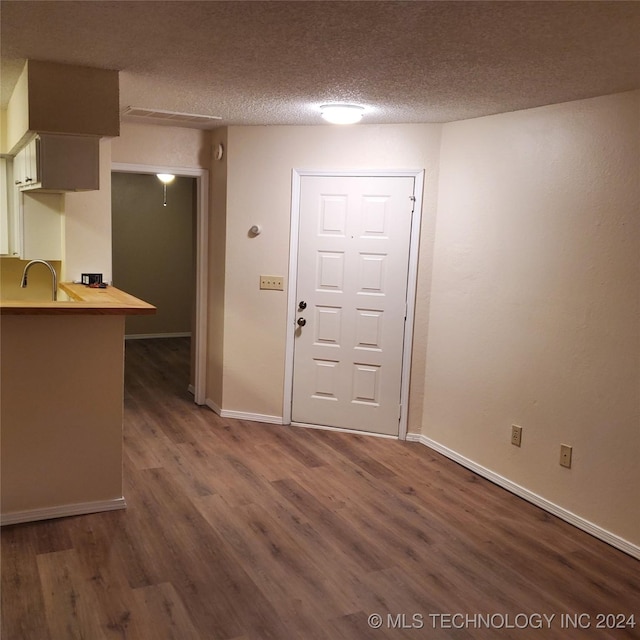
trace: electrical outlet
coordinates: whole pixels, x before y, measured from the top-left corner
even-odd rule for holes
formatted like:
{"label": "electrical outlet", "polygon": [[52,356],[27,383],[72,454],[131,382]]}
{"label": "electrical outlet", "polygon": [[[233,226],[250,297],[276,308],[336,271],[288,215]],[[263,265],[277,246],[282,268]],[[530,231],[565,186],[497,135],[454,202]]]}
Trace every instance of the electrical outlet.
{"label": "electrical outlet", "polygon": [[522,440],[522,427],[517,425],[512,425],[511,430],[511,444],[520,447]]}
{"label": "electrical outlet", "polygon": [[284,289],[283,284],[284,278],[281,276],[270,276],[260,275],[260,290],[278,290],[282,291]]}
{"label": "electrical outlet", "polygon": [[572,447],[568,445],[561,444],[560,451],[560,465],[567,468],[571,468],[572,456]]}

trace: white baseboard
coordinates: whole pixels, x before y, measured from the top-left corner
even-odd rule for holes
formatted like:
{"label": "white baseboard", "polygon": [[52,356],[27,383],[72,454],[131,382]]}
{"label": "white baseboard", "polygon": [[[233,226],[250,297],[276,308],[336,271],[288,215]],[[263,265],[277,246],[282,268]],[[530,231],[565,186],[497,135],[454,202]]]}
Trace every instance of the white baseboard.
{"label": "white baseboard", "polygon": [[122,509],[126,508],[126,503],[124,497],[114,499],[101,501],[82,503],[77,503],[10,513],[0,515],[0,526],[64,517]]}
{"label": "white baseboard", "polygon": [[[204,403],[217,414],[224,418],[237,419],[270,424],[284,425],[283,417],[277,416],[251,413],[229,410],[224,410],[212,401],[208,399]],[[305,423],[291,422],[290,426],[340,432],[358,435],[362,435],[385,438],[397,439],[397,436],[382,434],[370,433],[363,431],[319,425],[314,425]]]}
{"label": "white baseboard", "polygon": [[210,409],[220,416],[222,411],[220,407],[214,402],[211,399],[205,398],[205,406],[209,407]]}
{"label": "white baseboard", "polygon": [[189,384],[188,387],[188,391],[191,395],[195,395],[195,387],[193,384]]}
{"label": "white baseboard", "polygon": [[263,414],[246,413],[244,412],[229,410],[222,410],[219,415],[224,418],[228,418],[244,420],[264,423],[282,425],[283,421],[282,417]]}
{"label": "white baseboard", "polygon": [[190,332],[178,332],[176,333],[163,333],[141,334],[129,334],[125,335],[125,340],[142,339],[172,338],[192,337]]}
{"label": "white baseboard", "polygon": [[263,414],[250,413],[230,410],[223,410],[215,403],[211,399],[206,399],[205,404],[219,416],[225,418],[237,419],[265,423],[282,425],[283,421],[282,417]]}
{"label": "white baseboard", "polygon": [[603,541],[635,558],[640,560],[640,546],[634,544],[550,501],[463,456],[443,445],[423,435],[408,433],[406,440],[420,443],[436,451],[516,495]]}
{"label": "white baseboard", "polygon": [[364,436],[377,437],[397,440],[398,436],[385,434],[381,434],[345,428],[335,427],[296,422],[291,422],[291,426],[314,429],[338,432]]}

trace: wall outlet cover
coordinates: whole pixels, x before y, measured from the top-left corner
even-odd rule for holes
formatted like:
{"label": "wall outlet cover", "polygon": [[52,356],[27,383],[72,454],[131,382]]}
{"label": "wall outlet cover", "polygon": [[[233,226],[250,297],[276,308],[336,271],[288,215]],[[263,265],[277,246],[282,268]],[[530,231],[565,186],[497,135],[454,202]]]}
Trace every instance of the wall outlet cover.
{"label": "wall outlet cover", "polygon": [[520,447],[522,442],[522,427],[517,425],[512,425],[511,430],[511,443],[512,445]]}
{"label": "wall outlet cover", "polygon": [[571,468],[572,460],[572,447],[568,445],[561,444],[560,459],[560,465],[567,468]]}

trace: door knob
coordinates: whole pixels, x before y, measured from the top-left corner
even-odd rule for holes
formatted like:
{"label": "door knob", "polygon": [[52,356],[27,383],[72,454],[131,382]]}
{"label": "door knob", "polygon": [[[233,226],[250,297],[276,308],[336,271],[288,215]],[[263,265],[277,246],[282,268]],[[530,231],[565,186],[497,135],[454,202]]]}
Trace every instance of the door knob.
{"label": "door knob", "polygon": [[306,325],[306,321],[303,317],[299,317],[301,318],[298,318],[297,323],[300,327],[304,327]]}
{"label": "door knob", "polygon": [[307,303],[304,301],[300,301],[299,304],[299,309],[302,310],[306,309],[307,307]]}

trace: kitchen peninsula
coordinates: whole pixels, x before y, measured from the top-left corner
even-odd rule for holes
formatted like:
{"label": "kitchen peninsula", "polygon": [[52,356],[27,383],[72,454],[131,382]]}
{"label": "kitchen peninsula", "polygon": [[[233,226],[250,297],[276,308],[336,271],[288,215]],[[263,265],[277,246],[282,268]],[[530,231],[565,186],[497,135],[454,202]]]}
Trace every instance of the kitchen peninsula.
{"label": "kitchen peninsula", "polygon": [[155,307],[113,287],[95,289],[72,283],[62,283],[59,287],[65,300],[41,302],[6,300],[0,302],[1,394],[0,428],[1,448],[1,523],[7,524],[122,508],[125,504],[122,489],[122,432],[124,385],[124,339],[125,315],[155,314]]}

